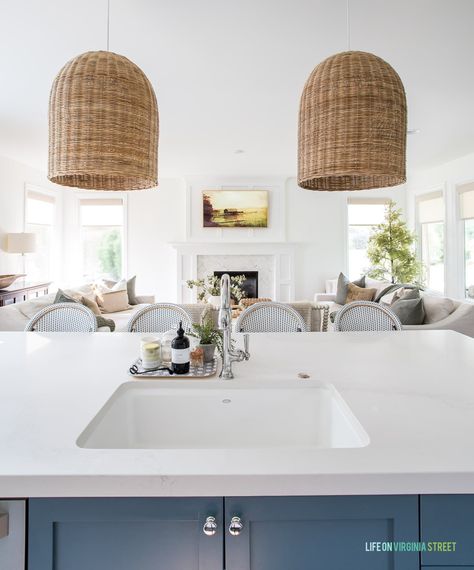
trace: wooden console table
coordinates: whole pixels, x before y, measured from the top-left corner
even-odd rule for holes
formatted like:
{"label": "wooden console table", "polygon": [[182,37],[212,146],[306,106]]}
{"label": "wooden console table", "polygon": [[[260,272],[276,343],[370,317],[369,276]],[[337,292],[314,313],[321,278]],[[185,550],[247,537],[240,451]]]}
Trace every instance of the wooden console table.
{"label": "wooden console table", "polygon": [[14,283],[7,288],[0,290],[0,307],[25,301],[32,298],[48,294],[51,282],[30,282],[19,281]]}

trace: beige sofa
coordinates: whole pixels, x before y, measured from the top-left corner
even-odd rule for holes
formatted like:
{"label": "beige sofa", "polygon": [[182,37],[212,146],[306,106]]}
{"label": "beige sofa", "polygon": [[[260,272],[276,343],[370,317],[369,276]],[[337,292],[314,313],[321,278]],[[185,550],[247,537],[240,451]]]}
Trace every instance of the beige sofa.
{"label": "beige sofa", "polygon": [[[7,331],[23,331],[31,318],[38,312],[45,307],[52,304],[56,294],[56,293],[0,308],[0,330]],[[153,296],[138,296],[139,304],[133,306],[127,310],[114,313],[109,313],[102,315],[106,318],[112,319],[116,325],[116,332],[124,332],[132,315],[141,308],[156,301]],[[314,307],[311,303],[303,301],[288,304],[301,314],[307,326],[309,331],[322,331],[322,325],[321,310]],[[199,323],[205,310],[209,311],[211,317],[217,325],[218,310],[206,304],[183,304],[179,305],[188,312],[193,323]],[[93,295],[90,285],[85,285],[73,289],[65,290],[65,294],[74,295],[80,294],[85,295]],[[99,331],[109,331],[109,327],[101,327]]]}
{"label": "beige sofa", "polygon": [[[474,303],[460,301],[434,294],[423,292],[420,294],[423,298],[425,313],[425,319],[423,325],[403,325],[403,330],[453,330],[474,338]],[[336,296],[334,291],[337,284],[337,280],[330,280],[326,282],[326,293],[316,293],[314,297],[315,304],[326,304],[329,308],[329,312],[332,313],[340,309],[343,306],[335,303]],[[384,286],[391,285],[386,282],[380,282],[379,291],[383,290]],[[389,303],[391,299],[386,299],[383,297],[380,301]],[[329,322],[328,330],[333,330],[333,324]]]}
{"label": "beige sofa", "polygon": [[[23,331],[31,318],[43,308],[53,303],[56,293],[52,293],[47,295],[22,302],[9,305],[0,308],[0,330],[7,331]],[[116,325],[116,331],[126,331],[128,322],[133,313],[146,305],[154,302],[154,296],[137,296],[139,304],[131,306],[128,310],[112,313],[103,314],[103,318],[112,319]],[[69,295],[76,295],[79,293],[85,296],[94,294],[90,285],[84,285],[82,286],[65,290],[65,293]],[[100,327],[100,331],[109,331],[109,327]]]}

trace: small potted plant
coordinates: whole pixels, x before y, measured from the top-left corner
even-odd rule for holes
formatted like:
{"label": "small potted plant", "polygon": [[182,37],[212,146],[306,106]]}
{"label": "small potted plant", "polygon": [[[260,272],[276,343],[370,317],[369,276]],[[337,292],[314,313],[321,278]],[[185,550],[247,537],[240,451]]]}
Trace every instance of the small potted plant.
{"label": "small potted plant", "polygon": [[192,324],[193,329],[189,334],[199,340],[199,347],[203,349],[204,353],[204,362],[209,362],[213,360],[217,346],[219,352],[222,353],[222,332],[216,329],[212,317],[209,315],[204,316],[201,324]]}
{"label": "small potted plant", "polygon": [[[220,278],[214,275],[209,275],[205,278],[185,281],[188,288],[192,289],[196,287],[198,291],[197,296],[199,302],[206,300],[212,306],[219,309],[220,303]],[[231,276],[231,285],[230,290],[232,299],[238,304],[242,298],[246,297],[246,292],[241,288],[246,279],[245,275]]]}

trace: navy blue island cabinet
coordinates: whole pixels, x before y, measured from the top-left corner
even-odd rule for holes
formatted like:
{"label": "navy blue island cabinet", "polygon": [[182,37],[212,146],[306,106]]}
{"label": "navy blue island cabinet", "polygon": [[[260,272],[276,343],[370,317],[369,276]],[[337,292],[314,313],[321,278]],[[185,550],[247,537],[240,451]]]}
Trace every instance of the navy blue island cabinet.
{"label": "navy blue island cabinet", "polygon": [[[348,570],[418,570],[420,566],[420,553],[377,549],[377,545],[419,541],[418,496],[335,496],[329,497],[142,498],[29,499],[28,570]],[[215,517],[216,528],[208,525],[206,534],[203,528],[208,517]]]}

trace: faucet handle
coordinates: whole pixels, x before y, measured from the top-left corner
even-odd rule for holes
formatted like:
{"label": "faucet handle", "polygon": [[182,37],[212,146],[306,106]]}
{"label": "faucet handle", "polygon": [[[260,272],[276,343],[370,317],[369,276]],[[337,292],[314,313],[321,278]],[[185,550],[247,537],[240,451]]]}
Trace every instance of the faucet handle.
{"label": "faucet handle", "polygon": [[248,360],[250,358],[249,347],[249,340],[250,338],[248,333],[244,334],[244,349],[245,357],[244,355],[245,360]]}

